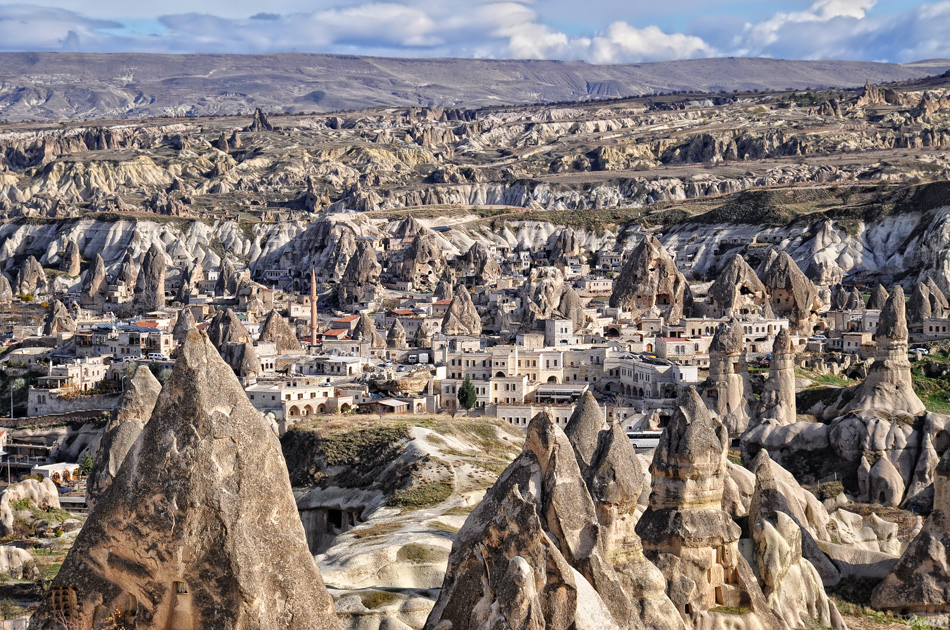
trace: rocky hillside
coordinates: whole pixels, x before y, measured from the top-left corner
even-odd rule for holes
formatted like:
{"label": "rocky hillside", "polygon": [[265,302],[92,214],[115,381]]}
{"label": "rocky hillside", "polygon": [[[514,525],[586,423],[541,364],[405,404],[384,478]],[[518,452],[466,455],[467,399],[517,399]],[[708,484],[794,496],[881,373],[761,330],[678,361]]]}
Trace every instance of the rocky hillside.
{"label": "rocky hillside", "polygon": [[863,81],[884,82],[914,79],[946,71],[950,63],[896,64],[832,61],[796,61],[761,59],[709,59],[606,66],[579,62],[455,59],[403,59],[315,54],[239,55],[154,55],[144,54],[2,53],[3,85],[0,89],[0,117],[13,121],[49,119],[235,115],[260,107],[277,112],[321,112],[363,108],[371,105],[465,107],[532,102],[576,101],[685,90],[702,92],[855,86]]}

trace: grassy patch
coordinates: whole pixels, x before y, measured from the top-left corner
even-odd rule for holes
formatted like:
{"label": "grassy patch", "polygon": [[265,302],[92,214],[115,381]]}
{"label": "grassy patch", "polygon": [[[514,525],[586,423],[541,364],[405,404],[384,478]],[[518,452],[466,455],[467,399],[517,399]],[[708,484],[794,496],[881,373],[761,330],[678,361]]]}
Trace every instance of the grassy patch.
{"label": "grassy patch", "polygon": [[830,482],[827,482],[820,485],[816,494],[819,499],[823,501],[827,499],[831,499],[840,495],[844,490],[842,483],[838,481],[834,481]]}
{"label": "grassy patch", "polygon": [[385,536],[398,530],[402,524],[398,522],[390,521],[370,525],[352,530],[352,536],[357,539],[361,540],[371,538]]}
{"label": "grassy patch", "polygon": [[404,490],[397,491],[387,504],[391,507],[399,507],[413,510],[431,507],[443,502],[451,496],[453,488],[451,483],[443,481],[432,483],[424,484]]}
{"label": "grassy patch", "polygon": [[361,601],[364,607],[370,610],[377,609],[395,602],[399,599],[395,594],[384,591],[378,591],[374,590],[366,592],[360,594]]}
{"label": "grassy patch", "polygon": [[928,411],[944,414],[950,414],[950,383],[942,379],[932,378],[925,376],[921,368],[914,366],[912,370],[912,379],[915,392],[924,404]]}
{"label": "grassy patch", "polygon": [[42,579],[50,581],[56,577],[62,566],[62,563],[53,563],[41,567],[41,571]]}
{"label": "grassy patch", "polygon": [[454,527],[444,523],[440,521],[436,521],[430,524],[430,529],[441,532],[445,533],[454,534],[458,533],[459,528]]}
{"label": "grassy patch", "polygon": [[410,543],[400,548],[397,553],[397,559],[408,562],[419,564],[426,564],[436,562],[442,559],[443,554],[438,553],[438,551],[430,547],[423,545],[414,543]]}
{"label": "grassy patch", "polygon": [[468,516],[472,512],[474,508],[472,507],[456,506],[444,512],[444,515],[449,516]]}
{"label": "grassy patch", "polygon": [[710,612],[714,612],[726,614],[740,615],[743,614],[752,613],[751,609],[745,607],[733,606],[719,606],[714,608],[710,609]]}

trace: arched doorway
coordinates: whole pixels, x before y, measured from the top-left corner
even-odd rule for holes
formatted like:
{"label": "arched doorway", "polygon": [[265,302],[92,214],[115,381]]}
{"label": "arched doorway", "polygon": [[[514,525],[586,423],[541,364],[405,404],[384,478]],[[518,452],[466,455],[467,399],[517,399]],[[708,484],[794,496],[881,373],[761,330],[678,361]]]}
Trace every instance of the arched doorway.
{"label": "arched doorway", "polygon": [[296,405],[292,405],[289,409],[288,413],[292,417],[298,417],[300,414],[300,410]]}
{"label": "arched doorway", "polygon": [[559,382],[556,376],[550,376],[547,380],[548,384],[549,383],[557,384]]}

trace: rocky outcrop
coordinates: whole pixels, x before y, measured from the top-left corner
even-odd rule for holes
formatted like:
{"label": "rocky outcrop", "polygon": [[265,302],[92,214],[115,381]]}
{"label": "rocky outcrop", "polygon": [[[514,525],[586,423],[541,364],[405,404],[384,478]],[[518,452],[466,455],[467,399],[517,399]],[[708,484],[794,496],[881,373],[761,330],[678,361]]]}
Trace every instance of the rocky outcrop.
{"label": "rocky outcrop", "polygon": [[218,350],[221,356],[232,368],[238,376],[244,379],[254,379],[261,373],[261,364],[255,348],[245,327],[240,321],[235,313],[229,308],[224,311],[218,311],[207,328],[207,332],[211,341]]}
{"label": "rocky outcrop", "polygon": [[165,305],[165,288],[166,268],[165,255],[157,244],[153,243],[145,255],[135,285],[133,305],[139,313],[163,309]]}
{"label": "rocky outcrop", "polygon": [[16,517],[13,505],[28,499],[32,507],[42,510],[60,509],[59,493],[55,484],[49,478],[45,478],[41,481],[30,479],[7,486],[0,495],[0,536],[8,536],[14,532],[14,524]]}
{"label": "rocky outcrop", "polygon": [[273,131],[275,128],[269,121],[267,116],[260,107],[255,109],[251,123],[242,129],[245,132]]}
{"label": "rocky outcrop", "polygon": [[407,250],[397,272],[400,279],[410,284],[411,290],[423,292],[431,292],[436,288],[447,267],[444,252],[433,235],[427,231],[416,234]]}
{"label": "rocky outcrop", "polygon": [[172,332],[175,343],[179,346],[184,343],[189,331],[196,328],[196,321],[190,308],[185,308],[180,311]]}
{"label": "rocky outcrop", "polygon": [[745,260],[739,254],[735,254],[716,277],[708,291],[708,314],[712,317],[723,317],[728,318],[760,314],[769,300],[768,292],[765,286]]}
{"label": "rocky outcrop", "polygon": [[505,471],[465,522],[453,545],[444,582],[437,602],[425,625],[425,629],[475,630],[481,628],[600,628],[612,630],[640,627],[683,627],[666,606],[667,618],[663,618],[664,608],[651,601],[633,600],[624,589],[624,577],[609,564],[593,500],[580,473],[570,441],[546,414],[539,414],[529,423],[524,451]]}
{"label": "rocky outcrop", "polygon": [[454,296],[454,286],[455,280],[454,275],[451,270],[451,268],[447,268],[439,282],[435,290],[434,295],[437,300],[451,300]]}
{"label": "rocky outcrop", "polygon": [[9,305],[13,300],[14,294],[9,281],[6,276],[0,273],[0,305]]}
{"label": "rocky outcrop", "polygon": [[278,354],[287,354],[302,353],[303,349],[299,341],[291,328],[285,319],[274,309],[269,312],[261,329],[259,337],[259,341],[271,342],[275,343]]}
{"label": "rocky outcrop", "polygon": [[200,261],[197,261],[188,267],[188,269],[182,272],[181,284],[176,296],[176,301],[183,305],[187,305],[193,292],[197,290],[201,281],[203,281],[205,276],[203,266]]}
{"label": "rocky outcrop", "polygon": [[761,397],[761,408],[758,415],[759,423],[783,425],[791,425],[797,421],[795,362],[795,352],[791,337],[786,329],[782,328],[776,336],[773,345],[768,374]]}
{"label": "rocky outcrop", "polygon": [[39,295],[49,293],[49,287],[45,271],[38,261],[32,256],[28,256],[22,264],[13,283],[13,290],[16,295]]}
{"label": "rocky outcrop", "polygon": [[549,319],[556,316],[565,287],[564,275],[561,270],[556,267],[549,266],[545,267],[532,268],[526,282],[518,289],[518,295],[521,301],[521,330],[528,331],[541,327],[544,320]]}
{"label": "rocky outcrop", "polygon": [[457,259],[456,268],[461,277],[471,278],[473,283],[478,286],[489,285],[496,281],[501,274],[501,269],[494,257],[483,242],[478,241],[471,246],[468,251]]}
{"label": "rocky outcrop", "polygon": [[922,324],[926,319],[935,318],[946,318],[950,312],[950,305],[945,295],[929,276],[925,282],[917,283],[907,305],[907,321],[913,324]]}
{"label": "rocky outcrop", "polygon": [[735,320],[718,326],[709,347],[709,377],[703,388],[703,395],[712,411],[718,415],[730,435],[741,435],[748,428],[752,406],[755,402],[752,392],[746,360],[746,350],[742,324]]}
{"label": "rocky outcrop", "polygon": [[398,319],[395,319],[387,334],[387,345],[390,349],[399,350],[408,349],[407,336],[407,332]]}
{"label": "rocky outcrop", "polygon": [[101,306],[106,300],[107,281],[105,265],[102,256],[97,252],[91,267],[87,272],[83,280],[80,298],[80,304],[87,308]]}
{"label": "rocky outcrop", "polygon": [[64,250],[61,256],[59,269],[68,276],[73,277],[79,276],[81,268],[81,257],[80,252],[75,240],[69,239],[66,243]]}
{"label": "rocky outcrop", "polygon": [[719,606],[747,608],[761,628],[780,628],[750,567],[738,549],[740,529],[722,508],[729,438],[725,427],[710,413],[694,387],[683,392],[676,404],[676,409],[656,448],[650,470],[653,486],[648,508],[636,526],[645,554],[662,572],[667,579],[669,596],[682,618],[692,627],[715,627],[726,622],[715,609]]}
{"label": "rocky outcrop", "polygon": [[586,316],[582,300],[573,287],[569,287],[564,292],[561,297],[558,307],[558,313],[563,317],[572,321],[575,333],[581,330],[586,325]]}
{"label": "rocky outcrop", "polygon": [[371,349],[382,349],[387,347],[386,338],[377,330],[374,322],[367,313],[363,313],[360,317],[351,335],[351,339],[368,342]]}
{"label": "rocky outcrop", "polygon": [[59,300],[53,300],[50,304],[44,326],[43,334],[47,336],[55,336],[64,333],[72,333],[76,331],[77,326],[65,307]]}
{"label": "rocky outcrop", "polygon": [[[749,521],[755,548],[755,573],[762,585],[763,592],[773,612],[791,628],[804,628],[813,620],[836,630],[847,630],[847,626],[833,602],[827,597],[821,576],[812,564],[802,556],[802,529],[788,510],[787,498],[780,490],[768,464],[757,466],[755,490],[750,505]],[[763,450],[760,457],[768,458]]]}
{"label": "rocky outcrop", "polygon": [[871,598],[871,605],[880,610],[887,610],[902,614],[916,614],[936,624],[946,625],[950,619],[950,450],[942,458],[936,470],[934,486],[934,509],[921,530],[909,545],[892,571],[875,589]]}
{"label": "rocky outcrop", "polygon": [[784,251],[777,252],[773,249],[768,258],[763,262],[758,271],[758,275],[769,291],[772,308],[776,314],[788,317],[793,331],[802,334],[810,334],[817,319],[817,312],[821,305],[817,289],[813,283],[808,279],[788,253]]}
{"label": "rocky outcrop", "polygon": [[113,412],[109,421],[103,430],[98,452],[86,484],[86,502],[91,510],[112,482],[150,417],[162,388],[158,381],[147,366],[139,365],[131,378],[126,379],[123,395]]}
{"label": "rocky outcrop", "polygon": [[872,291],[869,299],[866,305],[867,309],[872,310],[879,310],[883,309],[889,295],[885,288],[879,282]]}
{"label": "rocky outcrop", "polygon": [[110,488],[104,493],[80,533],[30,626],[34,630],[62,628],[62,619],[83,628],[117,610],[124,620],[134,617],[135,627],[166,628],[236,628],[333,630],[339,628],[330,598],[307,546],[278,440],[259,412],[249,402],[241,386],[204,334],[192,331],[149,420]]}
{"label": "rocky outcrop", "polygon": [[582,476],[586,478],[590,470],[599,442],[600,433],[607,428],[605,413],[592,393],[588,391],[582,396],[564,429],[565,433],[574,449]]}
{"label": "rocky outcrop", "polygon": [[464,286],[460,286],[443,318],[441,329],[444,335],[468,335],[479,336],[482,331],[482,325],[480,317],[468,291]]}
{"label": "rocky outcrop", "polygon": [[370,301],[375,298],[377,292],[381,267],[377,260],[376,253],[366,241],[361,241],[357,246],[356,252],[350,259],[346,267],[338,287],[338,300],[341,306],[347,306]]}
{"label": "rocky outcrop", "polygon": [[686,280],[677,268],[673,259],[663,245],[653,235],[645,235],[643,239],[632,252],[628,260],[614,283],[614,288],[608,304],[612,307],[619,307],[636,315],[662,315],[671,323],[676,324],[692,305],[692,297]]}
{"label": "rocky outcrop", "polygon": [[849,391],[850,398],[843,406],[843,411],[866,410],[870,413],[886,412],[896,414],[921,415],[926,409],[914,390],[907,352],[908,330],[905,315],[905,300],[902,288],[898,285],[893,288],[881,313],[875,337],[876,350],[875,359],[864,382]]}

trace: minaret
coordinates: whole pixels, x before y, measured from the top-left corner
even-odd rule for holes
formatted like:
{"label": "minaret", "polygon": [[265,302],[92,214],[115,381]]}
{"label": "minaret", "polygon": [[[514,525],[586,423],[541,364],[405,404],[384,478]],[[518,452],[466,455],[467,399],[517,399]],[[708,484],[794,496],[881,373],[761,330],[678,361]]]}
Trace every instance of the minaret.
{"label": "minaret", "polygon": [[311,269],[310,305],[311,311],[311,347],[316,347],[316,338],[318,327],[318,317],[317,290],[314,266]]}

